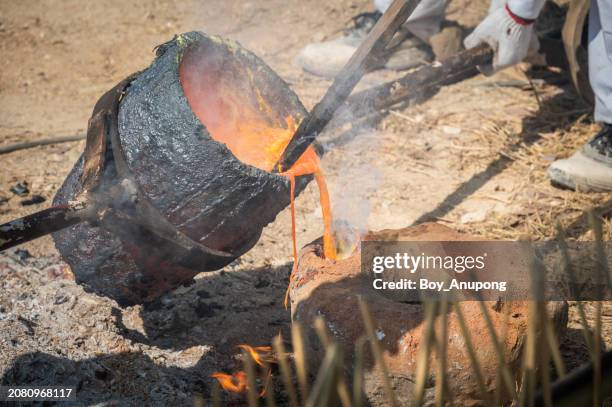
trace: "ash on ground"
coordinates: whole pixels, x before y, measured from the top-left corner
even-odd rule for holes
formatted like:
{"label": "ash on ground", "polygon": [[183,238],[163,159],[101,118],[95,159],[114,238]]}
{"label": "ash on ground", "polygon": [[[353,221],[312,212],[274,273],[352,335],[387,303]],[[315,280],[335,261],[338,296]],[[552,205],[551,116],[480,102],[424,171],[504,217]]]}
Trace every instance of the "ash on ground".
{"label": "ash on ground", "polygon": [[197,394],[208,395],[215,381],[208,376],[215,371],[233,371],[240,368],[241,362],[235,358],[237,345],[247,340],[251,345],[265,345],[281,331],[288,338],[289,315],[281,305],[290,265],[243,271],[209,273],[198,279],[190,286],[181,288],[153,303],[121,309],[114,301],[86,292],[74,282],[68,266],[55,257],[29,257],[13,253],[0,255],[0,347],[2,354],[0,361],[0,384],[8,386],[68,386],[77,388],[79,405],[103,404],[114,405],[131,405],[144,403],[148,405],[191,404]]}

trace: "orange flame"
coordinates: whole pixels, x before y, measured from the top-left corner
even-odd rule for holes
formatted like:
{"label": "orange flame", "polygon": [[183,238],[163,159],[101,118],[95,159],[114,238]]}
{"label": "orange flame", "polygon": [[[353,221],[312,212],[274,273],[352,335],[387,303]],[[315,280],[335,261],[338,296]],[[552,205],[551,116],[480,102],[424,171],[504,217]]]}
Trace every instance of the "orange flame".
{"label": "orange flame", "polygon": [[246,344],[242,344],[237,346],[238,348],[243,350],[249,354],[252,357],[256,364],[263,367],[265,362],[272,363],[276,363],[276,361],[272,355],[272,347],[268,346],[250,347],[252,346]]}
{"label": "orange flame", "polygon": [[[248,382],[246,373],[243,371],[239,371],[232,374],[228,374],[220,372],[215,372],[209,376],[216,379],[224,390],[235,393],[245,393],[248,389]],[[241,344],[236,347],[248,353],[259,367],[264,367],[266,363],[277,363],[272,353],[272,348],[269,346],[261,346],[255,347],[245,344]],[[267,382],[270,380],[272,372],[269,368],[266,374],[266,384],[263,389],[259,392],[259,396],[261,397],[265,396],[266,392]]]}
{"label": "orange flame", "polygon": [[217,379],[222,388],[227,391],[237,393],[241,393],[246,392],[247,388],[247,376],[242,370],[231,375],[219,372],[216,372],[210,375],[211,378]]}

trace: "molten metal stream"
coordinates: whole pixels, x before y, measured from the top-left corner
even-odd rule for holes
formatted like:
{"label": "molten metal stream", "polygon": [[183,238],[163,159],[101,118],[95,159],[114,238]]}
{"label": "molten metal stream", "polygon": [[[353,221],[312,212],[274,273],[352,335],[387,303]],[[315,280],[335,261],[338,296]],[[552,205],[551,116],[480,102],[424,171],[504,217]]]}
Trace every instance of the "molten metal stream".
{"label": "molten metal stream", "polygon": [[[292,235],[294,263],[290,279],[290,285],[297,270],[297,253],[296,232],[295,209],[295,177],[297,176],[314,174],[315,179],[319,188],[321,209],[324,223],[324,232],[323,237],[324,255],[325,259],[336,260],[336,250],[333,237],[332,228],[332,216],[329,195],[325,179],[320,167],[320,161],[314,149],[310,146],[295,164],[287,171],[280,174],[288,177],[290,182],[291,205],[290,205],[292,221]],[[284,303],[285,307],[288,307],[289,286],[285,295]]]}
{"label": "molten metal stream", "polygon": [[324,233],[323,237],[325,258],[335,260],[336,254],[332,231],[331,232],[332,218],[329,195],[325,178],[320,168],[320,162],[316,153],[312,147],[309,147],[292,168],[280,174],[289,178],[291,187],[292,234],[293,240],[294,258],[297,259],[297,251],[295,231],[296,230],[295,221],[295,207],[294,203],[295,181],[295,177],[314,174],[315,179],[319,188],[321,209],[324,222]]}

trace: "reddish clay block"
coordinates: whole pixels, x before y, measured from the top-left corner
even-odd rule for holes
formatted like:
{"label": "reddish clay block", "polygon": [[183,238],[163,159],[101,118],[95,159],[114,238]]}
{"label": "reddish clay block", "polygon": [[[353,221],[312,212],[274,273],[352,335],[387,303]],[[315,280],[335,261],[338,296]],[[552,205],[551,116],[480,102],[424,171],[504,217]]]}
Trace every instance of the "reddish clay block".
{"label": "reddish clay block", "polygon": [[[322,259],[320,242],[316,241],[303,248],[299,255],[298,270],[291,287],[291,308],[293,321],[301,323],[307,333],[309,356],[314,368],[321,360],[323,350],[312,327],[313,319],[323,315],[329,330],[343,347],[348,371],[352,370],[355,343],[365,332],[359,309],[358,300],[360,296],[367,302],[376,322],[377,334],[384,351],[384,358],[401,405],[409,405],[412,398],[416,360],[424,329],[423,312],[424,308],[421,303],[402,303],[386,298],[370,288],[370,279],[360,271],[360,254],[356,253],[344,260],[333,262]],[[455,401],[461,405],[475,403],[481,398],[478,386],[455,312],[451,310],[448,315],[448,350],[447,365],[449,389]],[[485,302],[497,334],[501,337],[506,307],[510,307],[504,347],[506,363],[515,375],[518,371],[527,325],[528,303],[516,301],[503,303]],[[459,302],[490,393],[495,390],[498,359],[478,303],[474,301]],[[467,241],[482,239],[460,233],[441,225],[430,223],[398,230],[386,230],[369,234],[365,239],[372,240]],[[373,405],[386,405],[378,369],[373,368],[373,360],[367,352],[365,386],[368,397]],[[567,321],[567,303],[550,303],[549,308],[550,315],[559,333],[564,331]],[[440,315],[436,322],[436,332],[440,332]],[[431,366],[435,366],[435,356],[431,356]],[[434,372],[429,381],[433,387]]]}

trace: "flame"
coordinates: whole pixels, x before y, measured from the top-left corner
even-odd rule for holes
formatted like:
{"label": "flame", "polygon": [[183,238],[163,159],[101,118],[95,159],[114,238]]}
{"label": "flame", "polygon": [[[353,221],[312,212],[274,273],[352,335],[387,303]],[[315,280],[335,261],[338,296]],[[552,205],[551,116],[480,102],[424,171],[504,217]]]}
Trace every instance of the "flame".
{"label": "flame", "polygon": [[216,372],[210,375],[211,378],[217,379],[222,388],[227,391],[237,393],[241,393],[246,392],[247,388],[247,376],[242,370],[231,375],[219,372]]}
{"label": "flame", "polygon": [[272,355],[272,348],[269,346],[265,346],[253,347],[246,344],[242,344],[237,346],[239,349],[243,350],[249,354],[258,366],[264,367],[264,362],[275,363],[275,359]]}
{"label": "flame", "polygon": [[[248,389],[248,379],[246,373],[243,371],[239,371],[232,374],[228,374],[220,372],[215,372],[209,376],[216,379],[224,390],[235,393],[245,393]],[[271,346],[261,346],[255,347],[245,344],[241,344],[236,347],[248,353],[259,367],[265,367],[267,363],[276,363],[276,360],[273,356]],[[273,372],[268,368],[266,375],[266,382],[263,388],[259,393],[260,398],[261,397],[265,396],[267,386]]]}

